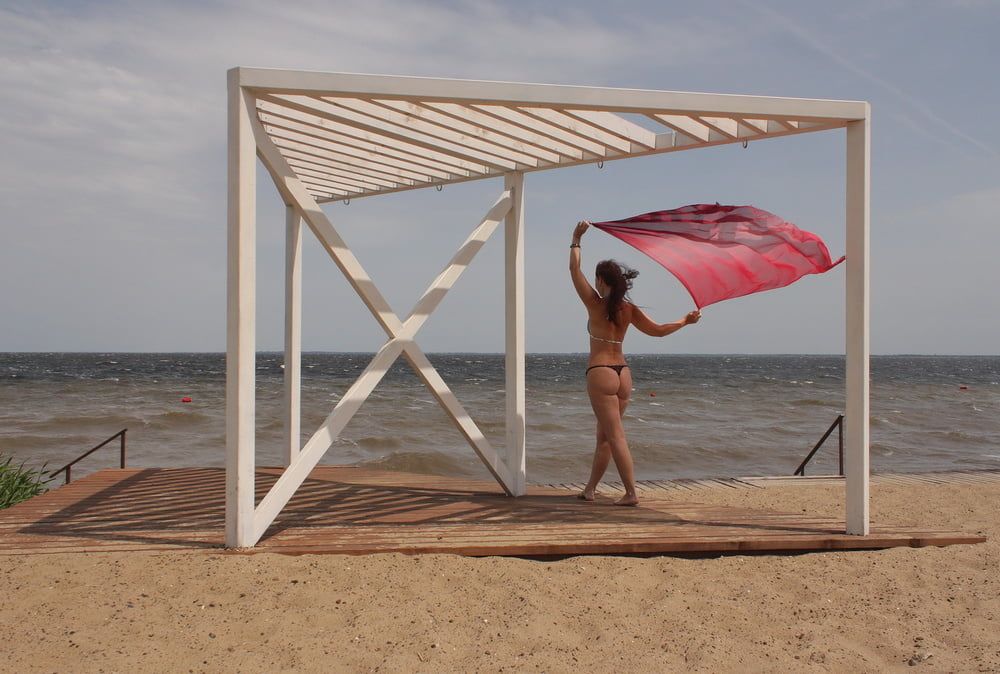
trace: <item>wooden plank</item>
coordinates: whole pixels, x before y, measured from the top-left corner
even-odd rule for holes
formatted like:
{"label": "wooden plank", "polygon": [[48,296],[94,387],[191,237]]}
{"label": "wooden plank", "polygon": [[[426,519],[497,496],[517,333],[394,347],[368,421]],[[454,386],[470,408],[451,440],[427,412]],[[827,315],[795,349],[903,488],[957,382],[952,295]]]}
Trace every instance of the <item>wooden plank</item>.
{"label": "wooden plank", "polygon": [[[400,552],[410,554],[446,552],[467,555],[518,555],[777,552],[863,549],[978,543],[984,537],[939,530],[914,531],[902,526],[874,526],[867,537],[844,535],[842,519],[698,503],[696,494],[708,488],[730,488],[727,482],[715,479],[642,482],[643,498],[640,508],[616,508],[608,505],[612,496],[600,494],[595,504],[574,499],[576,485],[528,486],[526,496],[517,500],[502,496],[491,482],[345,467],[318,466],[276,521],[281,526],[267,532],[255,550],[286,554]],[[0,555],[122,551],[141,553],[171,550],[218,551],[223,539],[225,474],[221,468],[196,469],[133,469],[101,471],[0,513]],[[263,494],[282,472],[279,466],[256,469],[256,491]],[[943,481],[949,476],[936,473],[924,476]]]}
{"label": "wooden plank", "polygon": [[[595,142],[623,153],[631,153],[633,149],[633,143],[579,118],[575,118],[562,111],[545,108],[523,107],[519,111],[553,125],[561,127],[567,131],[578,136]],[[646,149],[644,145],[637,145],[637,149]]]}
{"label": "wooden plank", "polygon": [[703,114],[724,116],[741,115],[755,118],[784,119],[857,120],[867,117],[867,106],[865,102],[665,91],[432,78],[284,70],[239,67],[233,69],[243,86],[260,90],[303,95],[353,95],[363,98],[391,98],[399,100],[444,101],[467,104],[506,105],[587,109],[626,113]]}
{"label": "wooden plank", "polygon": [[[405,128],[456,147],[470,148],[485,153],[493,158],[504,159],[512,163],[510,168],[516,170],[518,165],[538,167],[540,159],[537,152],[528,152],[522,144],[514,142],[517,147],[511,147],[511,141],[503,142],[493,135],[486,133],[486,129],[465,123],[461,131],[443,124],[437,119],[427,120],[431,115],[431,111],[413,106],[406,113],[391,107],[392,101],[377,102],[345,97],[324,97],[318,99],[362,116],[392,125],[396,128]],[[549,164],[558,160],[558,156],[551,152],[546,154]]]}
{"label": "wooden plank", "polygon": [[377,171],[390,177],[405,177],[419,181],[426,181],[430,178],[449,179],[455,176],[469,176],[469,171],[446,163],[380,147],[372,143],[356,139],[342,143],[334,133],[321,136],[289,128],[293,124],[282,125],[267,123],[265,129],[276,145],[284,150],[290,148],[322,158],[331,159],[342,164],[363,167]]}
{"label": "wooden plank", "polygon": [[[317,116],[307,109],[301,110],[289,102],[275,99],[258,101],[259,110],[268,112],[267,125],[282,128],[342,146],[351,146],[388,157],[397,158],[430,166],[439,165],[450,167],[449,173],[459,175],[482,174],[487,170],[483,163],[470,161],[447,153],[435,151],[423,146],[393,138],[384,134],[353,126],[348,123]],[[261,114],[262,124],[265,116]]]}
{"label": "wooden plank", "polygon": [[468,120],[487,127],[512,138],[539,148],[548,148],[559,156],[565,156],[578,160],[583,158],[583,151],[569,144],[563,143],[550,136],[545,136],[530,129],[507,121],[499,117],[490,115],[469,106],[463,106],[452,103],[444,103],[428,102],[423,104],[427,107],[460,120]]}
{"label": "wooden plank", "polygon": [[513,126],[480,113],[474,113],[470,108],[460,108],[461,114],[453,115],[435,109],[431,106],[425,106],[406,101],[378,100],[372,102],[399,112],[424,120],[443,128],[468,134],[481,138],[497,146],[503,147],[521,154],[533,156],[538,160],[547,163],[558,163],[561,159],[560,154],[543,145],[523,141],[519,134],[509,133]]}
{"label": "wooden plank", "polygon": [[412,151],[419,154],[443,154],[470,166],[478,164],[484,168],[478,173],[488,173],[490,169],[500,172],[522,170],[536,165],[536,161],[522,162],[497,153],[464,145],[460,141],[450,140],[430,135],[424,131],[411,130],[405,123],[392,123],[334,104],[308,97],[266,96],[266,100],[287,108],[296,109],[315,116],[318,122],[326,120],[339,123],[341,128],[356,129],[385,138],[390,146],[403,142],[407,148],[420,148]]}

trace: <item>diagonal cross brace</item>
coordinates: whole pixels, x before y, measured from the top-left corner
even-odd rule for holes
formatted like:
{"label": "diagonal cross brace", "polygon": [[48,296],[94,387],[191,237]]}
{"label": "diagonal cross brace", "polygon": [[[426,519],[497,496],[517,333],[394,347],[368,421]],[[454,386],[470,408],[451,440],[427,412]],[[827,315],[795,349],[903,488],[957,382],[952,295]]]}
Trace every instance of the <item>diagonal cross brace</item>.
{"label": "diagonal cross brace", "polygon": [[254,514],[254,539],[258,540],[399,356],[404,355],[419,376],[493,475],[508,493],[513,493],[514,480],[511,473],[414,340],[416,334],[511,208],[513,198],[509,189],[504,191],[445,268],[422,295],[405,321],[401,322],[336,230],[267,136],[255,115],[250,115],[259,156],[271,175],[282,197],[299,212],[390,338],[346,393],[257,507]]}

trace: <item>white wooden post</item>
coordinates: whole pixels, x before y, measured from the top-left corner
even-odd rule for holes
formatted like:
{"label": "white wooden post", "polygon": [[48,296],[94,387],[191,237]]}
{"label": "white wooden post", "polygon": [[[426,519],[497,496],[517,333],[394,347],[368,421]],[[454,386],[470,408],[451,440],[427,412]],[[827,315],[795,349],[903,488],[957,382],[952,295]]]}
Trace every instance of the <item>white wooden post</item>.
{"label": "white wooden post", "polygon": [[505,220],[505,341],[506,441],[506,464],[513,480],[512,495],[517,496],[526,494],[525,408],[524,268],[524,199],[523,194],[524,174],[519,172],[505,174],[505,189],[511,193],[512,203]]}
{"label": "white wooden post", "polygon": [[241,547],[253,545],[254,504],[255,420],[255,245],[256,147],[250,121],[253,107],[252,98],[240,87],[239,70],[233,69],[228,72],[228,185],[227,306],[226,463],[226,547]]}
{"label": "white wooden post", "polygon": [[287,205],[286,212],[285,302],[284,402],[285,410],[285,429],[284,466],[290,465],[298,455],[301,444],[301,279],[302,232],[301,218],[293,206]]}
{"label": "white wooden post", "polygon": [[848,123],[846,127],[846,395],[845,423],[846,534],[867,535],[869,530],[869,253],[870,183],[870,113],[867,104],[865,119]]}

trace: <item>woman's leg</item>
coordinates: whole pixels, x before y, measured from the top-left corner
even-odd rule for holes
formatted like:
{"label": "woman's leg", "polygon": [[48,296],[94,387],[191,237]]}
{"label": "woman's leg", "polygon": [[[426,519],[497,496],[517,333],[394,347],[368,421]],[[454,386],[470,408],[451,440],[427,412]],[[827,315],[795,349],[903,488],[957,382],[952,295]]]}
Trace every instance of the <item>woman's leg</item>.
{"label": "woman's leg", "polygon": [[595,496],[596,487],[605,473],[611,459],[611,445],[598,422],[596,436],[596,444],[590,477],[585,489],[578,495],[582,500],[592,501]]}
{"label": "woman's leg", "polygon": [[[606,471],[611,459],[611,444],[599,423],[596,426],[596,444],[590,477],[585,489],[578,495],[582,500],[593,501],[596,489]],[[628,401],[627,397],[619,400],[619,416],[623,417]]]}
{"label": "woman's leg", "polygon": [[636,505],[638,500],[635,488],[632,458],[628,448],[621,416],[622,403],[627,403],[631,387],[631,375],[624,369],[620,375],[610,368],[596,368],[587,373],[588,392],[595,415],[610,445],[610,452],[623,483],[626,495],[615,503],[622,505]]}

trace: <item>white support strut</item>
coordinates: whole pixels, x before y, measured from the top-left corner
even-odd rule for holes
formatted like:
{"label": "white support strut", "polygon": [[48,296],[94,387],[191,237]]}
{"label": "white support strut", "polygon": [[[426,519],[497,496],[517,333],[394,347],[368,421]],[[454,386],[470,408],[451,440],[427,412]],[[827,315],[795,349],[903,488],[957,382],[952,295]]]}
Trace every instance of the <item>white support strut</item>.
{"label": "white support strut", "polygon": [[254,507],[255,418],[255,247],[256,171],[253,133],[250,125],[255,115],[252,97],[240,87],[238,73],[230,70],[228,84],[228,195],[226,417],[226,547],[250,547],[258,540],[253,535]]}
{"label": "white support strut", "polygon": [[284,465],[288,466],[294,461],[300,451],[301,421],[301,291],[302,273],[301,260],[302,254],[301,219],[293,207],[289,205],[286,209],[285,307],[284,398],[285,425]]}
{"label": "white support strut", "polygon": [[510,209],[512,200],[509,192],[505,191],[449,263],[419,299],[405,322],[397,317],[326,216],[270,140],[257,120],[251,120],[259,155],[283,198],[296,209],[317,236],[389,337],[372,361],[260,502],[253,516],[253,543],[260,538],[337,437],[399,355],[403,354],[490,471],[507,493],[514,493],[513,479],[509,470],[413,340],[418,331]]}
{"label": "white support strut", "polygon": [[505,187],[512,196],[513,201],[505,222],[505,355],[506,431],[506,460],[514,479],[513,492],[516,497],[526,493],[525,406],[524,251],[524,173],[510,173],[505,175]]}
{"label": "white support strut", "polygon": [[866,114],[866,119],[848,123],[846,129],[846,386],[845,429],[846,517],[846,534],[867,535],[870,527],[869,514],[869,362],[870,356],[869,333],[870,306],[869,302],[870,152],[870,117]]}

